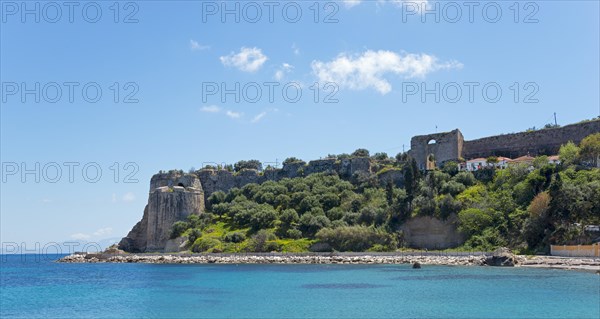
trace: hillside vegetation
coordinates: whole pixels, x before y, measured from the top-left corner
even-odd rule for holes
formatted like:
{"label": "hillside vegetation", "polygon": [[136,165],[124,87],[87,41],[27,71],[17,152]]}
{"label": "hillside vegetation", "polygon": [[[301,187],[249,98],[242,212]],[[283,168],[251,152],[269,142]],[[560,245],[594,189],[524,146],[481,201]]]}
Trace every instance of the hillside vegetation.
{"label": "hillside vegetation", "polygon": [[[171,237],[187,236],[189,249],[194,252],[300,252],[310,250],[363,251],[393,251],[406,246],[401,228],[403,223],[416,216],[430,216],[443,220],[456,216],[458,229],[465,235],[466,241],[459,249],[474,249],[489,250],[505,245],[521,252],[548,252],[550,244],[582,244],[591,242],[599,234],[584,231],[585,225],[600,225],[600,169],[595,168],[600,154],[600,133],[586,137],[579,146],[571,143],[562,146],[560,152],[561,165],[549,164],[546,156],[539,157],[531,164],[512,165],[505,169],[488,168],[473,172],[459,171],[455,162],[445,163],[441,169],[425,172],[418,171],[415,161],[404,154],[391,158],[381,152],[371,157],[373,173],[354,176],[349,180],[343,180],[336,174],[312,174],[306,177],[268,181],[262,184],[251,184],[225,192],[215,192],[208,199],[206,213],[173,224]],[[400,188],[390,183],[381,187],[376,175],[389,170],[400,170],[404,177],[404,185]],[[353,154],[340,156],[369,156],[368,151],[361,149]]]}

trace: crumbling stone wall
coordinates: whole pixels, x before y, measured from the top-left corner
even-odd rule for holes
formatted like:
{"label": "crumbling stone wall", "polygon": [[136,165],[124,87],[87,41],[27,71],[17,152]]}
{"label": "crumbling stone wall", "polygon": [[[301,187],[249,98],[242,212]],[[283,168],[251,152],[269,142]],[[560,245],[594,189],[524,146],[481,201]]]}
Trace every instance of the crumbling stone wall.
{"label": "crumbling stone wall", "polygon": [[463,156],[466,158],[487,157],[493,155],[514,158],[528,154],[532,156],[541,155],[553,155],[558,154],[560,146],[570,141],[578,144],[584,138],[589,135],[600,132],[600,120],[569,125],[563,127],[539,130],[535,131],[501,135],[483,138],[471,141],[466,141],[463,148]]}
{"label": "crumbling stone wall", "polygon": [[303,162],[297,162],[287,163],[280,169],[269,169],[262,172],[262,174],[255,170],[249,169],[234,173],[223,170],[211,170],[207,169],[196,172],[201,184],[206,200],[213,193],[217,191],[222,191],[226,192],[235,187],[240,188],[248,184],[253,183],[261,184],[267,181],[278,181],[284,178],[292,178],[301,177],[316,173],[337,173],[341,178],[349,179],[358,171],[370,172],[371,168],[370,159],[366,157],[357,157],[340,160],[332,159],[326,159],[310,161],[307,165]]}
{"label": "crumbling stone wall", "polygon": [[411,148],[408,154],[415,159],[420,169],[427,169],[428,156],[433,155],[435,162],[440,163],[450,160],[454,160],[462,157],[462,152],[464,139],[462,133],[457,129],[450,132],[432,134],[426,135],[416,136],[411,139]]}
{"label": "crumbling stone wall", "polygon": [[570,141],[578,143],[584,138],[589,135],[600,132],[600,120],[596,120],[563,126],[565,127],[493,136],[465,142],[461,132],[457,129],[450,132],[416,136],[411,139],[411,149],[409,153],[417,162],[420,169],[428,169],[428,157],[432,154],[439,167],[443,162],[462,158],[467,159],[492,156],[502,156],[513,158],[525,155],[535,156],[540,155],[557,155],[560,146]]}

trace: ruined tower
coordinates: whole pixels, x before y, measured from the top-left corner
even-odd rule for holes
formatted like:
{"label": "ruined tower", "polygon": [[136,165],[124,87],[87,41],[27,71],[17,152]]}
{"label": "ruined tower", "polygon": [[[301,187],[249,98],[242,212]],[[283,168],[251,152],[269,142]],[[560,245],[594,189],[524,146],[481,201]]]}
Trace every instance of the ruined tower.
{"label": "ruined tower", "polygon": [[454,131],[426,135],[416,136],[411,139],[411,148],[408,154],[415,159],[420,169],[431,169],[437,165],[449,160],[455,160],[462,158],[462,154],[464,139],[462,134],[458,129],[452,130]]}

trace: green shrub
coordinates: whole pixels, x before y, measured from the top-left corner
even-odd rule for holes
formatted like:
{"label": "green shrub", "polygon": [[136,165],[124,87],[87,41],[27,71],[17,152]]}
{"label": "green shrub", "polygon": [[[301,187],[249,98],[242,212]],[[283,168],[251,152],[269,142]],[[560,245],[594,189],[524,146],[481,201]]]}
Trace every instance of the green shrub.
{"label": "green shrub", "polygon": [[197,228],[193,228],[190,232],[188,236],[188,241],[189,243],[193,243],[199,238],[203,235],[202,234],[201,230]]}
{"label": "green shrub", "polygon": [[458,163],[454,161],[448,161],[443,164],[442,171],[452,176],[454,176],[459,173],[458,168]]}
{"label": "green shrub", "polygon": [[319,231],[316,236],[319,241],[328,244],[337,251],[365,251],[377,244],[381,246],[386,247],[385,250],[395,249],[397,244],[391,235],[381,230],[376,229],[372,227],[358,226],[349,226],[347,227],[340,227],[335,229],[325,228]]}
{"label": "green shrub", "polygon": [[249,169],[262,170],[262,164],[260,161],[256,160],[249,160],[247,161],[243,160],[234,164],[234,172],[238,172],[244,169]]}
{"label": "green shrub", "polygon": [[500,234],[498,230],[493,228],[487,228],[481,232],[481,235],[475,235],[469,238],[465,244],[465,248],[469,249],[487,251],[492,251],[499,247],[504,247],[507,243]]}
{"label": "green shrub", "polygon": [[222,244],[218,239],[212,238],[198,238],[193,244],[191,248],[192,252],[198,253],[203,252],[216,252]]}
{"label": "green shrub", "polygon": [[170,239],[173,239],[179,237],[184,231],[188,229],[190,225],[187,222],[183,221],[176,221],[172,226],[170,235]]}
{"label": "green shrub", "polygon": [[288,229],[286,233],[287,237],[293,239],[298,239],[302,238],[302,232],[299,230],[294,228],[292,229]]}
{"label": "green shrub", "polygon": [[469,237],[480,233],[484,229],[492,224],[493,218],[489,211],[484,211],[480,209],[476,208],[467,208],[467,209],[460,211],[458,215],[460,223],[459,226],[459,230],[464,233]]}
{"label": "green shrub", "polygon": [[449,194],[453,196],[455,196],[459,194],[465,190],[466,186],[463,184],[456,181],[451,181],[443,183],[440,192],[443,194]]}
{"label": "green shrub", "polygon": [[475,185],[477,181],[476,182],[475,176],[470,172],[466,171],[462,171],[458,173],[457,173],[452,179],[457,182],[462,184],[468,187]]}
{"label": "green shrub", "polygon": [[327,216],[329,220],[334,221],[339,220],[343,218],[345,214],[344,210],[340,207],[334,207],[326,212],[326,216]]}
{"label": "green shrub", "polygon": [[268,252],[272,250],[273,246],[272,244],[268,243],[273,241],[277,239],[275,235],[271,232],[266,230],[261,230],[254,234],[251,238],[248,247],[249,250],[253,252]]}
{"label": "green shrub", "polygon": [[207,202],[209,205],[210,206],[218,204],[225,202],[226,196],[226,194],[222,191],[217,191],[213,193],[212,193],[207,200]]}
{"label": "green shrub", "polygon": [[229,233],[224,237],[224,241],[226,242],[235,243],[239,243],[243,242],[246,238],[246,237],[243,233],[239,232],[232,232],[234,233]]}
{"label": "green shrub", "polygon": [[226,203],[220,203],[212,206],[212,209],[211,207],[212,212],[219,216],[223,216],[223,215],[227,214],[228,210],[229,210],[230,204]]}
{"label": "green shrub", "polygon": [[[353,158],[354,157],[369,157],[370,155],[368,150],[363,148],[360,148],[356,150],[352,153]],[[337,157],[340,158],[341,156],[341,155]]]}
{"label": "green shrub", "polygon": [[277,213],[271,206],[264,204],[266,205],[260,205],[255,211],[251,212],[251,215],[249,225],[253,230],[265,229],[273,227],[273,223],[277,220]]}
{"label": "green shrub", "polygon": [[309,237],[313,237],[321,228],[329,227],[331,222],[329,220],[326,216],[322,215],[315,216],[309,213],[302,215],[299,222],[299,228],[305,236]]}

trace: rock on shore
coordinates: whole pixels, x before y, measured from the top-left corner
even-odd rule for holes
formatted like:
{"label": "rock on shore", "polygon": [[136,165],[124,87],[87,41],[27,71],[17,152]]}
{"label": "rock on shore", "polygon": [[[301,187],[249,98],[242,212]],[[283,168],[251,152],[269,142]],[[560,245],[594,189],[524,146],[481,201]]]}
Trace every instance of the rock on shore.
{"label": "rock on shore", "polygon": [[485,264],[491,266],[501,266],[506,267],[506,266],[510,267],[514,266],[518,264],[518,260],[511,252],[508,248],[500,248],[493,252],[493,256],[489,256],[485,258]]}

